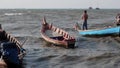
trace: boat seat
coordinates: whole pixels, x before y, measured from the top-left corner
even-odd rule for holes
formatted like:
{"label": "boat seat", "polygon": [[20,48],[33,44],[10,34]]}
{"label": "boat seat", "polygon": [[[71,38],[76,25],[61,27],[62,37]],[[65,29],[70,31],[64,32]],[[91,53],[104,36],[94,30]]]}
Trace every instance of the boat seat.
{"label": "boat seat", "polygon": [[50,37],[50,38],[58,40],[63,40],[64,39],[63,36],[57,36],[55,37]]}

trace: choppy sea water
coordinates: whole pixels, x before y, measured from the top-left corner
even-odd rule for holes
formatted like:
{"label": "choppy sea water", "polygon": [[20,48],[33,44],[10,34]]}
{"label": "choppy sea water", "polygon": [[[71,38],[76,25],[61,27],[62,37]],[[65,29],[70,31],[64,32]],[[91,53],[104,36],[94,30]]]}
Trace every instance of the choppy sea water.
{"label": "choppy sea water", "polygon": [[[24,45],[24,49],[25,48],[27,52],[26,55],[23,60],[23,68],[119,68],[120,66],[120,37],[114,37],[110,36],[104,37],[83,37],[78,34],[78,32],[73,29],[73,26],[77,21],[81,27],[82,23],[82,22],[80,18],[83,11],[83,9],[0,9],[0,24],[2,24],[3,29],[7,32],[19,39],[22,43],[27,37],[27,40]],[[67,31],[76,38],[76,44],[74,44],[78,47],[74,49],[66,49],[61,47],[51,46],[46,46],[46,45],[40,34],[41,25],[42,19],[45,15],[46,18],[48,23],[53,23],[54,25]],[[120,11],[120,10],[116,9],[101,9],[99,10],[88,10],[89,19],[88,20],[88,27],[89,29],[98,28],[102,28],[111,26],[111,27],[116,25],[112,22],[115,22],[115,17]]]}

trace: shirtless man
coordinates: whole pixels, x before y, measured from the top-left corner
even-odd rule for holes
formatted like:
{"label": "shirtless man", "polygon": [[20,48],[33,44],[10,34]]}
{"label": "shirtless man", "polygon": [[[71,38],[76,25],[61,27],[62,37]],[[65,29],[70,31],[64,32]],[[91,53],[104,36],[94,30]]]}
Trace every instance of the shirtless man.
{"label": "shirtless man", "polygon": [[86,10],[84,10],[84,14],[83,12],[81,19],[82,17],[83,22],[82,29],[85,30],[86,29],[87,30],[88,29],[87,24],[88,15]]}

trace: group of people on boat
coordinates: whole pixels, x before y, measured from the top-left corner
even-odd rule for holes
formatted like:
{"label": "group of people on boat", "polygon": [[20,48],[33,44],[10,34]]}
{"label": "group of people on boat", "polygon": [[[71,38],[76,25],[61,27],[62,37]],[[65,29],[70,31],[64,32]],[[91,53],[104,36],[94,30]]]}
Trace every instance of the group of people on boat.
{"label": "group of people on boat", "polygon": [[[84,10],[82,15],[81,18],[83,22],[82,25],[82,30],[87,30],[88,28],[87,23],[88,17],[87,10]],[[120,26],[120,14],[119,12],[115,18],[115,19],[116,23],[115,21],[116,26]],[[75,30],[80,29],[79,25],[78,24],[77,22],[75,25]]]}

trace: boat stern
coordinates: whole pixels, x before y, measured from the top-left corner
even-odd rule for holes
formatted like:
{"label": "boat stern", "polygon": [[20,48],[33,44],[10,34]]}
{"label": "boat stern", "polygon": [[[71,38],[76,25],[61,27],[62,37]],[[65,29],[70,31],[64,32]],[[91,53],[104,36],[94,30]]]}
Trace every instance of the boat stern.
{"label": "boat stern", "polygon": [[68,43],[68,48],[75,48],[75,40],[69,40]]}

